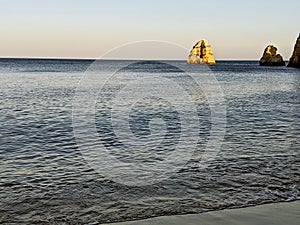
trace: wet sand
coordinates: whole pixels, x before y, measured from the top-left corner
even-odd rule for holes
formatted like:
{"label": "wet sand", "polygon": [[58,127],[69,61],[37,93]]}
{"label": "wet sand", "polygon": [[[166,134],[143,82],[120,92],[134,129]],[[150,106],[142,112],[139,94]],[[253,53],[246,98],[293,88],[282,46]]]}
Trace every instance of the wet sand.
{"label": "wet sand", "polygon": [[277,203],[267,204],[251,207],[235,209],[229,209],[225,210],[208,212],[199,214],[195,214],[172,216],[166,216],[153,218],[144,220],[124,222],[118,223],[113,223],[113,225],[181,225],[247,225],[298,225],[300,220],[300,201],[295,201],[293,202]]}

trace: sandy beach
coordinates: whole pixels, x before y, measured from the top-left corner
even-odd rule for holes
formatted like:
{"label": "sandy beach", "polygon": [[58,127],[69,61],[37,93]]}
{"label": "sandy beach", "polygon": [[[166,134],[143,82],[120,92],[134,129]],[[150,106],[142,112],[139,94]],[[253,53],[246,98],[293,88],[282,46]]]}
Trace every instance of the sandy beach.
{"label": "sandy beach", "polygon": [[221,225],[287,225],[298,225],[300,220],[300,216],[299,212],[300,208],[300,201],[295,201],[293,202],[277,203],[267,204],[251,207],[235,209],[231,209],[190,215],[166,216],[148,219],[144,220],[124,222],[118,223],[113,223],[113,225],[150,225],[154,224],[165,225]]}

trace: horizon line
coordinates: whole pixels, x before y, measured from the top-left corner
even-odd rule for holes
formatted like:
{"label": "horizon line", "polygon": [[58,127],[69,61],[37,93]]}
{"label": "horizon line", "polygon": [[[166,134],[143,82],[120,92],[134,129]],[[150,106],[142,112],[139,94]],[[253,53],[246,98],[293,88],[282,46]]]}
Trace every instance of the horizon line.
{"label": "horizon line", "polygon": [[[188,59],[146,59],[142,58],[138,59],[132,58],[125,59],[127,58],[119,58],[115,59],[111,58],[84,58],[66,57],[12,57],[0,56],[0,59],[23,59],[42,60],[85,60],[89,61],[104,60],[127,60],[131,61],[138,60],[152,60],[171,61],[185,61]],[[216,59],[216,61],[259,61],[259,59]],[[283,60],[286,61],[290,61],[288,60]]]}

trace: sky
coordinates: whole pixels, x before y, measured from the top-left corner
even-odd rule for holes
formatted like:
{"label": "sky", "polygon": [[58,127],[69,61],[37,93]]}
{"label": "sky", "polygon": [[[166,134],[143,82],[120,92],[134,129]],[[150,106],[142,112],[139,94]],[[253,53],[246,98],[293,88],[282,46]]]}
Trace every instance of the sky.
{"label": "sky", "polygon": [[[300,32],[299,14],[300,0],[253,0],[249,1],[235,0],[204,1],[200,0],[193,1],[189,0],[176,1],[166,0],[64,0],[0,0],[0,57],[12,57],[79,58],[97,58],[106,52],[121,45],[132,42],[148,40],[156,40],[174,43],[189,49],[200,39],[207,39],[211,45],[217,60],[228,59],[251,59],[258,60],[261,56],[264,49],[269,43],[278,47],[278,51],[287,61],[291,56],[296,39]],[[184,55],[178,55],[179,60],[188,57]],[[157,49],[157,55],[161,50]]]}

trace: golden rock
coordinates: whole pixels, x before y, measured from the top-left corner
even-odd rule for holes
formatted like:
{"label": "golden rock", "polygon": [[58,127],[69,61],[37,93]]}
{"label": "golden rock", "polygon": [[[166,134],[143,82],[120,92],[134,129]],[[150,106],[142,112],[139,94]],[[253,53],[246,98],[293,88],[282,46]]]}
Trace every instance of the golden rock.
{"label": "golden rock", "polygon": [[261,66],[285,66],[285,63],[281,55],[279,54],[277,54],[277,48],[272,45],[268,45],[265,49],[263,55],[260,60],[259,63]]}
{"label": "golden rock", "polygon": [[199,41],[195,44],[190,52],[187,62],[189,64],[205,64],[212,65],[216,64],[214,57],[213,51],[212,50],[211,45],[209,45],[208,41],[203,39]]}

